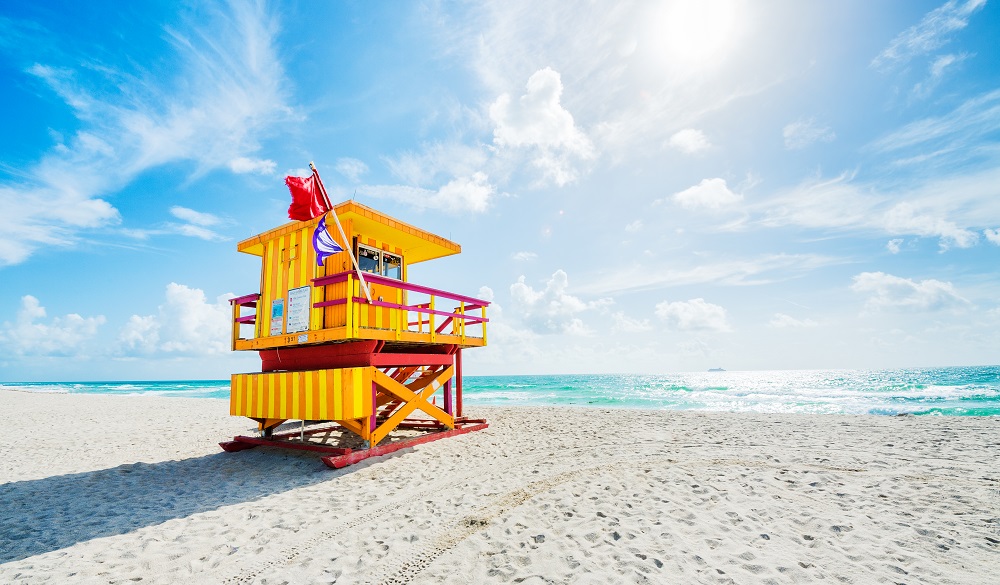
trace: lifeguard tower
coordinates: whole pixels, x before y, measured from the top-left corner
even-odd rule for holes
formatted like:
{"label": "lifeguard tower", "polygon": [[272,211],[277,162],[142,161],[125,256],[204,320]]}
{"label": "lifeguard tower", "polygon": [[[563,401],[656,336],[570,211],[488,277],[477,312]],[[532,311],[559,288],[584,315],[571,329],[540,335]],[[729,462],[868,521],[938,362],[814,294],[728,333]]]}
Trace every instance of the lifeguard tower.
{"label": "lifeguard tower", "polygon": [[[327,466],[338,467],[421,443],[486,428],[486,420],[463,418],[462,393],[462,350],[486,345],[487,301],[410,283],[407,278],[410,265],[460,253],[459,245],[353,201],[345,201],[312,220],[291,222],[238,243],[237,251],[261,257],[260,292],[233,299],[232,349],[259,352],[262,362],[261,372],[232,374],[230,414],[257,420],[260,436],[241,436],[220,444],[227,452],[265,445],[320,452]],[[326,442],[336,430],[338,435],[356,436],[354,448]]]}

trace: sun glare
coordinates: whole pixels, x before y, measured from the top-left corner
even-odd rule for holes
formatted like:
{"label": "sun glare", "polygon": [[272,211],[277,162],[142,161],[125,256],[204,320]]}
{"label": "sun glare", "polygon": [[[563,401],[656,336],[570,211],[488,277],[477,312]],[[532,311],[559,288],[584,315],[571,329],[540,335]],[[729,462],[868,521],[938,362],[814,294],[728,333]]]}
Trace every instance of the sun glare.
{"label": "sun glare", "polygon": [[669,70],[679,74],[689,74],[713,67],[721,63],[734,46],[734,38],[739,22],[739,3],[734,0],[682,0],[661,5],[648,21],[644,43],[652,53],[651,57]]}

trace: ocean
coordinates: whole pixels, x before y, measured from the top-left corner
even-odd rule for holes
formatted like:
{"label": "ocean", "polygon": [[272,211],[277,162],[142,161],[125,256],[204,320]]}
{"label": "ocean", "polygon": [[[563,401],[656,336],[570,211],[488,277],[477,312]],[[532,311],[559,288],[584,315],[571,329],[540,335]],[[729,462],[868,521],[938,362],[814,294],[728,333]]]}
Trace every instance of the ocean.
{"label": "ocean", "polygon": [[[463,397],[465,405],[536,406],[553,405],[564,406],[744,412],[896,415],[1000,416],[1000,366],[856,370],[731,371],[650,375],[550,375],[524,376],[466,376]],[[22,391],[85,394],[153,395],[228,399],[229,380],[161,381],[0,383],[0,387]]]}

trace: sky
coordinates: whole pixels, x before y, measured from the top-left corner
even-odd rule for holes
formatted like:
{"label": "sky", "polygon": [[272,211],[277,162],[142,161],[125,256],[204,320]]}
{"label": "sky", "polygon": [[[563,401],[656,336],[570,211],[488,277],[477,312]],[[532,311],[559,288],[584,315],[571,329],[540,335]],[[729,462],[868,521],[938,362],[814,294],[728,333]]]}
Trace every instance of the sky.
{"label": "sky", "polygon": [[334,201],[355,200],[463,245],[462,254],[410,267],[409,281],[491,300],[488,346],[465,353],[466,374],[663,373],[675,371],[909,367],[998,364],[1000,340],[1000,3],[985,0],[841,2],[706,0],[695,2],[562,2],[506,0],[473,2],[97,2],[7,2],[0,11],[0,381],[215,379],[260,368],[255,352],[229,352],[229,297],[258,292],[259,259],[236,252],[237,241],[287,222],[286,175],[302,175],[314,160]]}

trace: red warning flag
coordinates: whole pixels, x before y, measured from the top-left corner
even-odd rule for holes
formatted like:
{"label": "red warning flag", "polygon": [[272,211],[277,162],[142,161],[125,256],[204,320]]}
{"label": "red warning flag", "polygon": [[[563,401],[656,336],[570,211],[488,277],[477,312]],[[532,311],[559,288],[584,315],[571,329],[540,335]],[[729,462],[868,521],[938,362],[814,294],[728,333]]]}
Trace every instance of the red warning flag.
{"label": "red warning flag", "polygon": [[291,220],[307,221],[326,213],[330,208],[321,192],[316,174],[315,173],[309,177],[286,176],[285,182],[289,189],[292,198],[292,202],[288,210],[288,215]]}

